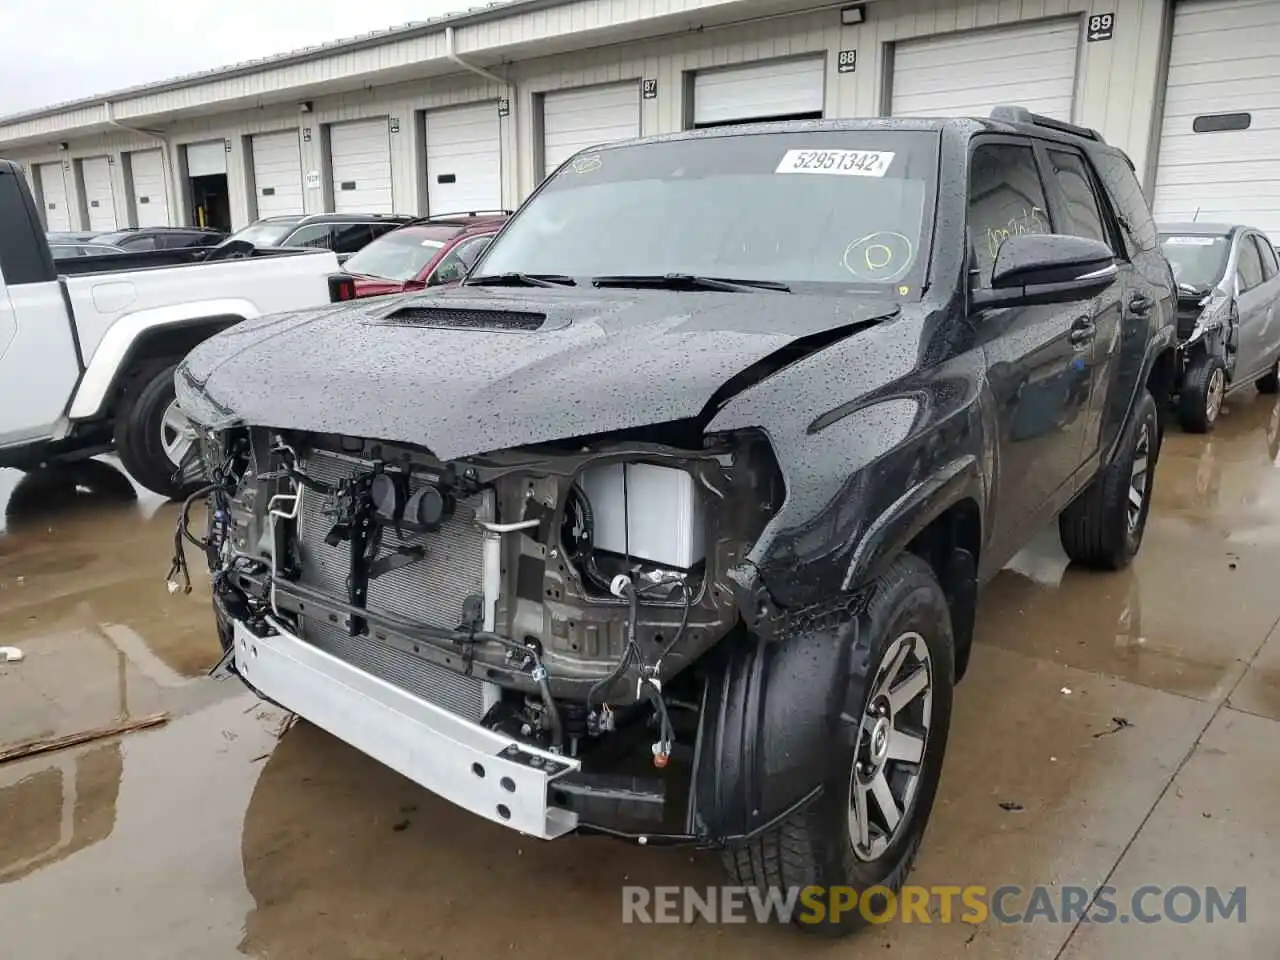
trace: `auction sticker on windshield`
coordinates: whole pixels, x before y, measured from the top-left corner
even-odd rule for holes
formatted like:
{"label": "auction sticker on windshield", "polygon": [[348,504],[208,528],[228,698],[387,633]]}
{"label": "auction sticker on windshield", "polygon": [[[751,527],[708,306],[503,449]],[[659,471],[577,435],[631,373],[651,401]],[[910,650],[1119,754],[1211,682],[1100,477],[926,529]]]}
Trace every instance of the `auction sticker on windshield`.
{"label": "auction sticker on windshield", "polygon": [[793,149],[786,152],[776,169],[775,173],[801,173],[858,176],[884,177],[895,155],[891,152],[841,149],[818,150],[802,149]]}
{"label": "auction sticker on windshield", "polygon": [[1209,236],[1169,236],[1164,239],[1162,243],[1178,246],[1213,246],[1220,238]]}

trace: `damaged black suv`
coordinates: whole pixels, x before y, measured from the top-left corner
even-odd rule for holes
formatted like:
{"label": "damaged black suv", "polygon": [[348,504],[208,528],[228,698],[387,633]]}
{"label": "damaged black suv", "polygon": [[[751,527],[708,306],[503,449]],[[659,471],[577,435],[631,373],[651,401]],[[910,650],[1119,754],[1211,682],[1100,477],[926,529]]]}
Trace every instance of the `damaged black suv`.
{"label": "damaged black suv", "polygon": [[867,120],[742,126],[587,149],[560,167],[509,222],[459,289],[331,307],[247,321],[196,347],[176,374],[179,404],[201,428],[211,519],[205,538],[225,665],[256,690],[469,811],[538,838],[590,830],[647,842],[718,846],[738,883],[781,887],[901,885],[919,847],[940,778],[956,682],[970,657],[976,589],[1055,516],[1070,558],[1106,570],[1124,567],[1141,545],[1161,436],[1157,410],[1173,376],[1174,303],[1169,271],[1129,161],[1092,132],[1003,107],[986,120]]}

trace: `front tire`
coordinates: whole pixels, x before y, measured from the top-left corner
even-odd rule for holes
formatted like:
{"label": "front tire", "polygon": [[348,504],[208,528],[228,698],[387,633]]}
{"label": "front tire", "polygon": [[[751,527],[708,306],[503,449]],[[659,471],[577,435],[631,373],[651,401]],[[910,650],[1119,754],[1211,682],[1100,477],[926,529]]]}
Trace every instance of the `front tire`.
{"label": "front tire", "polygon": [[115,431],[117,452],[124,466],[139,484],[154,492],[171,499],[181,499],[197,488],[198,483],[178,481],[175,477],[183,458],[194,442],[195,436],[190,423],[177,407],[174,383],[175,364],[166,366],[150,379],[127,407],[118,414]]}
{"label": "front tire", "polygon": [[1185,372],[1179,396],[1178,411],[1179,422],[1186,432],[1200,434],[1210,432],[1214,427],[1220,414],[1226,387],[1226,375],[1225,366],[1219,358],[1211,355],[1203,355],[1193,362]]}
{"label": "front tire", "polygon": [[1128,565],[1140,547],[1151,502],[1154,474],[1160,447],[1160,432],[1157,406],[1149,391],[1144,389],[1115,459],[1096,476],[1090,485],[1059,515],[1060,542],[1071,561],[1097,569],[1118,570]]}
{"label": "front tire", "polygon": [[759,837],[727,848],[722,859],[733,882],[762,889],[821,888],[815,901],[799,901],[791,919],[804,929],[831,936],[846,936],[887,911],[887,898],[874,895],[865,910],[860,895],[874,886],[900,892],[918,852],[938,788],[951,717],[954,670],[954,648],[950,614],[944,593],[927,564],[915,556],[903,555],[870,586],[854,660],[865,655],[865,666],[854,669],[844,713],[832,721],[842,734],[831,739],[828,772],[817,799]]}

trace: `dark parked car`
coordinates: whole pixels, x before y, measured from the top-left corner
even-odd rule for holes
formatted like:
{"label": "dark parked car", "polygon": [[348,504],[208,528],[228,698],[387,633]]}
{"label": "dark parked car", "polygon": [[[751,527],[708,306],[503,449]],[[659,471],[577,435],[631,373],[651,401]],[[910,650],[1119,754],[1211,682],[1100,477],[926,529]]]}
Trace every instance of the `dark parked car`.
{"label": "dark parked car", "polygon": [[345,264],[345,271],[354,276],[356,297],[366,297],[418,290],[431,286],[442,286],[460,281],[510,215],[509,210],[495,214],[470,214],[438,216],[418,220],[383,235],[355,254]]}
{"label": "dark parked car", "polygon": [[99,242],[52,242],[50,246],[51,254],[54,260],[60,260],[81,257],[117,254],[124,252],[121,247]]}
{"label": "dark parked car", "polygon": [[95,235],[94,242],[110,244],[128,252],[213,246],[227,238],[224,232],[210,229],[181,227],[134,227]]}
{"label": "dark parked car", "polygon": [[1180,422],[1188,432],[1207,432],[1214,427],[1226,395],[1253,384],[1264,394],[1280,391],[1280,261],[1266,235],[1248,226],[1198,223],[1169,223],[1161,226],[1161,246],[1172,268],[1178,292],[1179,383],[1177,408]]}
{"label": "dark parked car", "polygon": [[[207,543],[223,662],[256,690],[475,814],[541,839],[583,830],[654,842],[718,846],[736,883],[799,889],[828,909],[854,889],[902,886],[922,841],[943,767],[955,683],[969,663],[977,589],[1055,516],[1069,558],[1104,570],[1124,567],[1141,546],[1161,439],[1158,408],[1174,377],[1174,297],[1169,269],[1129,159],[1092,132],[1003,107],[986,120],[882,119],[767,124],[694,131],[581,151],[541,184],[459,285],[436,293],[268,317],[238,325],[194,348],[175,375],[180,408],[197,424],[213,486]],[[867,912],[820,913],[801,905],[796,918],[847,931]]]}
{"label": "dark parked car", "polygon": [[227,242],[244,241],[256,247],[315,247],[333,250],[341,261],[384,234],[415,219],[405,215],[323,213],[311,215],[283,215],[260,219],[230,236]]}

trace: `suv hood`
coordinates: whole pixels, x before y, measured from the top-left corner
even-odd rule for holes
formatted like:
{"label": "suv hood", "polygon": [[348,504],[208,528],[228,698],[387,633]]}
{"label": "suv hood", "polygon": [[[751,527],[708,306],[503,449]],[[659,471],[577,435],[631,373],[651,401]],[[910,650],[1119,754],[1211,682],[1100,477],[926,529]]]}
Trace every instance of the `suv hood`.
{"label": "suv hood", "polygon": [[193,349],[175,377],[179,403],[194,421],[216,429],[241,424],[341,434],[420,445],[445,460],[526,445],[700,417],[711,403],[758,380],[751,368],[782,353],[788,362],[898,312],[894,301],[866,296],[558,289],[482,290],[465,287],[437,293],[274,315],[236,325]]}

